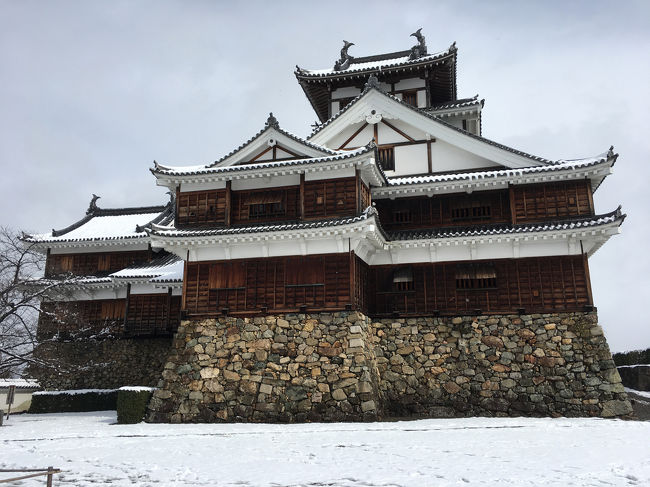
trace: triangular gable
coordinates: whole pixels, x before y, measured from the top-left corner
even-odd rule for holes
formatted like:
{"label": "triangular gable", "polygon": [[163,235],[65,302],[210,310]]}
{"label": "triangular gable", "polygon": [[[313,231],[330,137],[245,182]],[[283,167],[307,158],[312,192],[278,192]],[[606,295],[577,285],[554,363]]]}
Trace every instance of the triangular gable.
{"label": "triangular gable", "polygon": [[[432,166],[432,172],[461,171],[492,167],[519,168],[551,164],[552,161],[525,153],[472,134],[448,124],[432,115],[411,106],[373,87],[368,87],[344,109],[314,131],[308,141],[334,149],[346,149],[365,144],[374,137],[378,142],[379,147],[395,144],[396,172],[391,175],[413,174],[428,172],[428,157],[426,145],[430,145]],[[398,152],[404,153],[407,160],[417,160],[417,164],[400,168]],[[425,149],[418,151],[415,141],[421,143]],[[401,144],[408,141],[414,145]],[[434,143],[426,144],[429,139]]]}
{"label": "triangular gable", "polygon": [[281,129],[277,120],[271,113],[263,129],[242,145],[208,167],[220,167],[281,160],[318,157],[333,155],[335,151],[317,145]]}

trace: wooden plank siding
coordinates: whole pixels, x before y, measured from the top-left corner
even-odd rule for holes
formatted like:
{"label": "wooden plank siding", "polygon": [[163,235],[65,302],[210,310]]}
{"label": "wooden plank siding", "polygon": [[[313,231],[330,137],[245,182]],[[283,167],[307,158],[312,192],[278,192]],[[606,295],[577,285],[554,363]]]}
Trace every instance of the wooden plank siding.
{"label": "wooden plank siding", "polygon": [[50,277],[62,274],[69,273],[76,275],[87,275],[108,274],[115,272],[131,265],[149,262],[152,254],[149,250],[142,250],[140,251],[112,252],[102,252],[71,254],[48,254],[45,269],[45,277]]}
{"label": "wooden plank siding", "polygon": [[166,293],[164,294],[131,294],[129,299],[128,310],[125,323],[125,333],[130,336],[159,335],[165,335],[173,333],[177,330],[180,320],[181,296],[171,296]]}
{"label": "wooden plank siding", "polygon": [[452,194],[429,197],[411,197],[392,200],[388,199],[375,200],[382,226],[388,231],[409,229],[506,223],[529,223],[595,215],[591,195],[591,187],[589,181],[583,180],[547,184],[515,185],[508,190],[482,191],[469,194]]}
{"label": "wooden plank siding", "polygon": [[137,336],[164,335],[173,333],[177,329],[180,319],[181,296],[170,296],[166,294],[129,295],[128,312],[125,316],[127,304],[125,299],[88,300],[65,302],[42,302],[37,334],[42,338],[50,337],[58,333],[73,335],[77,333],[84,335],[108,332],[118,335],[125,334],[129,336]]}
{"label": "wooden plank siding", "polygon": [[305,218],[310,219],[352,216],[357,213],[357,197],[363,198],[363,189],[357,196],[356,177],[341,178],[311,181],[305,181],[304,197],[305,199]]}
{"label": "wooden plank siding", "polygon": [[[567,256],[481,261],[370,267],[370,315],[382,316],[397,313],[401,315],[429,315],[435,313],[450,315],[484,313],[511,313],[523,308],[527,312],[549,312],[582,310],[585,305],[593,305],[589,291],[589,284],[583,256]],[[488,266],[494,270],[494,277],[487,286],[470,289],[459,288],[459,271],[472,266]],[[401,269],[408,269],[412,276],[412,283],[408,286],[396,286],[394,282],[395,272]]]}
{"label": "wooden plank siding", "polygon": [[537,222],[552,219],[559,219],[574,216],[586,216],[595,214],[591,197],[591,185],[588,179],[579,181],[572,181],[542,184],[513,186],[515,208],[513,212],[517,223]]}
{"label": "wooden plank siding", "polygon": [[441,226],[466,225],[493,223],[506,223],[510,221],[510,210],[508,192],[504,191],[486,191],[469,194],[461,194],[443,195],[435,197],[413,197],[390,200],[385,199],[375,200],[382,226],[387,230],[400,230]]}
{"label": "wooden plank siding", "polygon": [[286,187],[258,190],[232,191],[231,196],[232,207],[230,211],[231,221],[233,225],[248,223],[255,223],[267,221],[293,221],[299,219],[300,213],[300,205],[299,198],[300,194],[299,185]]}
{"label": "wooden plank siding", "polygon": [[310,310],[341,310],[352,304],[350,293],[350,257],[348,253],[311,256],[256,259],[212,262],[187,262],[187,276],[185,284],[185,301],[186,311],[191,315],[211,316],[222,313],[227,310],[227,314],[250,314],[261,313],[263,309],[268,313],[289,312],[297,312],[303,306]]}
{"label": "wooden plank siding", "polygon": [[178,192],[177,199],[177,205],[176,226],[179,228],[190,226],[194,227],[199,226],[226,225],[226,189],[220,189],[214,190],[187,192]]}

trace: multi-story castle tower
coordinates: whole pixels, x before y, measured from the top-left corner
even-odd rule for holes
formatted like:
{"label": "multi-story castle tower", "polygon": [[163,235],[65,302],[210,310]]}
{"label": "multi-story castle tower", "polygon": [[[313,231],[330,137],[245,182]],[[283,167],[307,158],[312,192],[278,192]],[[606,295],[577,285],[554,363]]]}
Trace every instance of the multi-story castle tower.
{"label": "multi-story castle tower", "polygon": [[333,69],[309,70],[297,67],[295,75],[321,121],[306,140],[283,130],[272,114],[258,133],[216,162],[187,168],[156,164],[152,170],[158,185],[168,187],[175,196],[174,218],[151,223],[145,228],[152,249],[171,253],[184,261],[181,312],[184,318],[151,408],[151,420],[279,420],[374,418],[387,414],[626,414],[630,410],[595,315],[587,259],[618,230],[624,218],[619,209],[596,216],[592,196],[618,158],[611,148],[599,156],[576,160],[550,160],[519,151],[481,137],[482,99],[456,97],[456,47],[431,55],[419,30],[416,45],[407,51],[356,58],[347,53],[353,44],[346,42]]}

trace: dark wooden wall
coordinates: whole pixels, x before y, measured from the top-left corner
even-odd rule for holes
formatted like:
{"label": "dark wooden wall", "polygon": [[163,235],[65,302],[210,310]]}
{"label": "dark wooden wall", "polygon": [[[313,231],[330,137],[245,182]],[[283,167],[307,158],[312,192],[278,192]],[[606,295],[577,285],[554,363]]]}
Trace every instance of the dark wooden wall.
{"label": "dark wooden wall", "polygon": [[296,312],[304,305],[308,310],[341,310],[352,304],[351,291],[351,253],[312,256],[238,260],[223,262],[190,262],[186,264],[186,277],[184,285],[184,308],[189,314],[196,315],[213,316],[227,309],[229,314],[249,314],[260,313],[264,308],[267,313]]}
{"label": "dark wooden wall", "polygon": [[257,190],[233,191],[229,187],[225,189],[190,192],[177,192],[177,207],[176,226],[180,228],[189,227],[219,227],[255,223],[303,220],[352,216],[359,213],[369,206],[371,201],[370,191],[357,174],[356,177],[339,178],[314,181],[302,181],[300,185]]}
{"label": "dark wooden wall", "polygon": [[41,306],[41,313],[39,317],[38,334],[40,338],[46,338],[61,333],[73,336],[78,333],[85,336],[102,332],[109,332],[116,335],[143,336],[171,334],[176,330],[180,321],[181,297],[164,294],[154,294],[150,295],[130,295],[128,301],[128,316],[125,330],[124,325],[127,299],[88,300],[64,302],[44,302]]}
{"label": "dark wooden wall", "polygon": [[51,277],[62,274],[69,273],[76,275],[86,275],[109,274],[134,264],[146,263],[151,259],[151,253],[148,249],[139,251],[113,252],[102,252],[75,254],[49,254],[47,258],[45,272],[45,277]]}
{"label": "dark wooden wall", "polygon": [[[397,312],[401,315],[426,315],[435,312],[442,314],[474,314],[478,309],[483,313],[512,313],[523,307],[527,312],[550,312],[580,310],[592,303],[586,256],[567,256],[481,261],[370,267],[370,314],[381,316]],[[395,274],[398,270],[412,274],[413,280],[411,284],[393,283]],[[483,279],[475,279],[475,289],[467,289],[467,284],[472,285],[471,279],[462,279],[474,271],[482,274]]]}
{"label": "dark wooden wall", "polygon": [[513,186],[511,190],[514,203],[513,219],[517,223],[537,222],[552,219],[559,219],[574,216],[585,216],[594,214],[591,183],[587,180],[541,184]]}
{"label": "dark wooden wall", "polygon": [[188,192],[177,192],[177,210],[176,223],[177,227],[190,226],[225,225],[226,203],[226,189],[215,190]]}
{"label": "dark wooden wall", "polygon": [[481,191],[468,194],[454,194],[429,197],[416,197],[375,200],[382,225],[388,230],[403,230],[421,228],[507,223],[528,223],[594,215],[594,210],[590,182],[585,180],[545,184],[523,185],[511,186],[510,190]]}

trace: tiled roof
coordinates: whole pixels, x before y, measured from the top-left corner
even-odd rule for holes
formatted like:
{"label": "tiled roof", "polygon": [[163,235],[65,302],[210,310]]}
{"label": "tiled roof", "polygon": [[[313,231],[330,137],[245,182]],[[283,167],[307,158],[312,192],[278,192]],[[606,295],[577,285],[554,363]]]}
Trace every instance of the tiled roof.
{"label": "tiled roof", "polygon": [[534,174],[589,167],[606,162],[616,156],[606,152],[590,158],[571,160],[559,160],[551,165],[536,166],[514,169],[505,169],[482,171],[477,171],[462,173],[451,173],[389,178],[389,183],[388,187],[453,181],[460,181],[464,180],[477,181],[502,177],[506,177],[510,178],[530,174]]}
{"label": "tiled roof", "polygon": [[348,76],[351,74],[367,74],[381,71],[384,72],[409,67],[424,65],[451,57],[455,56],[457,49],[454,42],[447,50],[438,53],[427,55],[414,59],[409,59],[409,51],[401,51],[384,55],[361,57],[352,59],[348,68],[339,71],[332,69],[309,70],[296,66],[295,76],[299,79],[314,79],[329,78],[343,76]]}
{"label": "tiled roof", "polygon": [[627,215],[621,213],[621,206],[615,210],[606,214],[583,218],[568,219],[549,222],[522,224],[510,225],[511,224],[477,225],[462,227],[445,227],[429,229],[392,232],[386,232],[390,241],[417,240],[438,239],[442,238],[475,237],[498,235],[524,234],[526,233],[580,229],[599,226],[615,222],[621,225]]}
{"label": "tiled roof", "polygon": [[85,216],[75,223],[61,230],[54,230],[46,234],[24,235],[24,241],[32,243],[49,243],[72,242],[130,240],[147,237],[144,229],[153,223],[165,224],[171,221],[174,215],[174,203],[172,199],[168,205],[143,207],[107,209],[91,207]]}
{"label": "tiled roof", "polygon": [[165,166],[155,163],[155,167],[151,169],[153,174],[181,176],[186,176],[206,174],[220,174],[253,171],[261,169],[267,169],[287,167],[337,161],[349,159],[359,155],[371,152],[375,149],[375,145],[369,145],[352,151],[340,151],[336,152],[332,151],[333,155],[319,157],[255,163],[243,165],[215,167],[214,165],[185,167],[175,167]]}
{"label": "tiled roof", "polygon": [[423,111],[429,112],[434,114],[438,111],[457,109],[462,108],[479,105],[483,107],[485,101],[484,99],[478,100],[478,94],[473,97],[461,99],[456,100],[437,104],[430,107],[421,109]]}
{"label": "tiled roof", "polygon": [[361,215],[350,217],[330,219],[314,221],[301,221],[277,223],[269,223],[254,225],[206,229],[178,229],[171,227],[152,226],[151,235],[163,237],[193,237],[234,235],[254,233],[275,232],[302,230],[341,226],[366,220],[377,214],[377,210],[372,207],[368,207]]}
{"label": "tiled roof", "polygon": [[10,387],[8,386],[13,386],[17,389],[40,389],[40,385],[36,379],[0,379],[0,389],[4,389]]}
{"label": "tiled roof", "polygon": [[243,149],[262,135],[269,130],[273,129],[297,142],[327,154],[336,154],[336,151],[330,149],[310,142],[281,128],[276,119],[271,112],[264,126],[262,129],[238,147],[211,164],[204,166],[207,167],[214,167]]}
{"label": "tiled roof", "polygon": [[144,279],[148,278],[153,280],[169,282],[169,278],[173,281],[177,280],[182,281],[184,261],[176,255],[172,254],[166,254],[147,263],[138,265],[131,266],[111,274],[110,277],[114,279]]}

